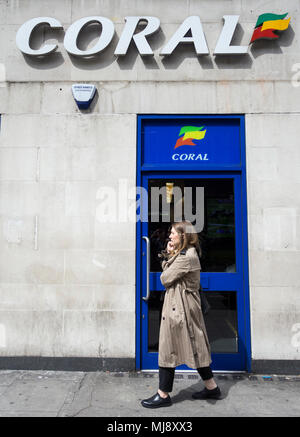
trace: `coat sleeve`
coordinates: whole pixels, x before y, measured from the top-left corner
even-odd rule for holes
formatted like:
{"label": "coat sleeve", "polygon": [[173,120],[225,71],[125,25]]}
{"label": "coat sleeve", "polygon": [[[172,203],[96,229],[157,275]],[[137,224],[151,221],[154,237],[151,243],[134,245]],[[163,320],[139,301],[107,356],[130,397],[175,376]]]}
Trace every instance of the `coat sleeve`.
{"label": "coat sleeve", "polygon": [[190,271],[190,264],[189,259],[187,256],[183,255],[179,255],[173,263],[167,268],[163,271],[160,277],[160,279],[165,288],[167,288],[171,286],[171,285],[182,277]]}

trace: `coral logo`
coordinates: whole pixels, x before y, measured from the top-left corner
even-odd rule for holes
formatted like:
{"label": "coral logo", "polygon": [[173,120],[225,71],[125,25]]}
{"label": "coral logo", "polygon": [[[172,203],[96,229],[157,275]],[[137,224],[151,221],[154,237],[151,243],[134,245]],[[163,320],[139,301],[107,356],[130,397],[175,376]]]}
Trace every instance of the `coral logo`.
{"label": "coral logo", "polygon": [[178,148],[179,147],[187,145],[191,146],[195,146],[197,145],[193,142],[196,140],[201,140],[205,138],[206,132],[206,128],[204,131],[204,126],[199,127],[191,126],[185,126],[180,129],[179,137],[175,145],[174,149]]}
{"label": "coral logo", "polygon": [[291,18],[285,19],[288,13],[281,15],[270,13],[266,13],[259,16],[257,21],[253,35],[250,44],[258,40],[263,39],[279,39],[279,34],[275,33],[275,31],[284,31],[288,29]]}

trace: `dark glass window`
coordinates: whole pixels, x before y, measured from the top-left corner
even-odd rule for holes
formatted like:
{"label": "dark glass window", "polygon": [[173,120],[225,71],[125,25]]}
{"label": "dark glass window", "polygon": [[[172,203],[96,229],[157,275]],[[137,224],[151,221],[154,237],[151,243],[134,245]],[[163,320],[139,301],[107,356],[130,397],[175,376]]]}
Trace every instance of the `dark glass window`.
{"label": "dark glass window", "polygon": [[[204,189],[204,226],[202,231],[198,234],[202,251],[201,264],[203,272],[236,272],[235,251],[235,223],[234,200],[234,183],[233,179],[227,178],[225,179],[154,179],[149,180],[148,192],[148,212],[149,236],[151,243],[151,272],[161,272],[160,260],[158,256],[159,252],[165,248],[169,233],[171,224],[181,211],[180,217],[185,220],[184,202],[185,188],[189,188],[192,195],[192,211],[195,215],[196,208],[202,208],[202,204],[198,205],[199,200],[196,194],[196,187]],[[166,191],[165,199],[162,195],[155,198],[150,193],[165,187]],[[180,205],[174,193],[177,187],[181,189],[182,197]]]}

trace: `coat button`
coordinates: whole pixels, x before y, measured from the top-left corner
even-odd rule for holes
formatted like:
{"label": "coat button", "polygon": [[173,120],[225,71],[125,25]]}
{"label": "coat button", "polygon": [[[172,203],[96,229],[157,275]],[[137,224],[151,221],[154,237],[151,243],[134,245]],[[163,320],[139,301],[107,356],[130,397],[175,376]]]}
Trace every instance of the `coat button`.
{"label": "coat button", "polygon": [[175,308],[173,308],[173,311],[175,311]]}
{"label": "coat button", "polygon": [[165,320],[165,317],[163,317],[163,320]]}

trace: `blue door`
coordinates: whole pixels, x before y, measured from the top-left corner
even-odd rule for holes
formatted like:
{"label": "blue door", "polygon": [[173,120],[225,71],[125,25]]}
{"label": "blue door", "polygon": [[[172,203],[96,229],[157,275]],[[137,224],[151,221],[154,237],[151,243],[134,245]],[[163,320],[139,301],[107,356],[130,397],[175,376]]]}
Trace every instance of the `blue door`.
{"label": "blue door", "polygon": [[[190,166],[186,161],[179,169],[174,162],[162,172],[156,162],[155,169],[146,163],[139,168],[138,180],[141,187],[140,212],[143,219],[137,223],[137,367],[143,369],[158,369],[158,346],[160,321],[164,295],[164,288],[160,281],[161,268],[159,254],[165,248],[172,222],[187,219],[197,224],[197,230],[202,249],[201,266],[201,283],[211,308],[205,316],[205,320],[212,351],[212,369],[217,370],[250,370],[250,347],[248,289],[246,206],[245,197],[245,175],[242,169],[230,168],[227,155],[226,169],[212,170],[203,158],[211,156],[201,149],[202,162],[198,163],[199,169],[195,170],[195,162]],[[192,151],[184,143],[177,157],[198,155],[195,147]],[[178,123],[190,126],[191,122],[187,123],[177,119]],[[194,119],[192,124],[201,127],[199,121]],[[147,153],[143,150],[140,156],[146,157]],[[188,369],[185,365],[178,369]]]}

